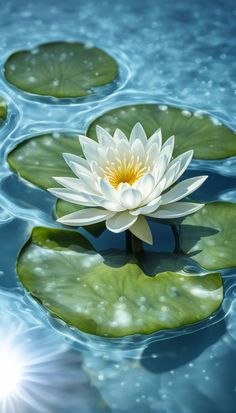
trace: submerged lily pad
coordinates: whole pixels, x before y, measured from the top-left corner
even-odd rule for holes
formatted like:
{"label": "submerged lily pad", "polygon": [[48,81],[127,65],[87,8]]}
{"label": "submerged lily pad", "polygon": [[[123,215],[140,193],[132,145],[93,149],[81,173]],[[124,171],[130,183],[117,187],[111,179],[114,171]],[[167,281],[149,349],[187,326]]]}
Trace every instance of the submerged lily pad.
{"label": "submerged lily pad", "polygon": [[0,96],[0,127],[2,123],[5,120],[7,116],[7,105],[5,100]]}
{"label": "submerged lily pad", "polygon": [[104,51],[95,47],[90,47],[85,44],[76,42],[55,42],[53,43],[43,44],[32,50],[24,50],[13,53],[7,60],[4,66],[5,76],[8,81],[18,88],[33,94],[63,98],[73,98],[86,96],[92,93],[92,88],[98,86],[104,85],[113,81],[118,76],[118,67],[116,61]]}
{"label": "submerged lily pad", "polygon": [[224,202],[213,202],[206,205],[200,210],[194,214],[187,217],[183,220],[181,225],[180,240],[181,249],[189,256],[203,267],[209,270],[214,270],[219,269],[236,267],[236,232],[234,228],[236,220],[236,204]]}
{"label": "submerged lily pad", "polygon": [[165,140],[172,135],[176,135],[176,143],[174,151],[174,155],[176,156],[190,149],[194,149],[194,158],[199,159],[220,159],[236,155],[236,136],[234,132],[225,126],[213,123],[209,117],[204,115],[197,116],[190,112],[175,107],[159,106],[155,104],[140,104],[128,106],[120,107],[107,112],[93,121],[88,130],[88,136],[95,138],[96,135],[95,128],[97,124],[107,129],[109,133],[113,133],[117,127],[129,136],[132,128],[136,122],[140,122],[143,126],[149,137],[157,128],[161,127],[163,134]]}
{"label": "submerged lily pad", "polygon": [[77,135],[55,133],[51,134],[46,134],[38,136],[35,136],[21,143],[8,154],[8,162],[12,169],[16,172],[23,178],[37,186],[44,189],[59,186],[52,178],[54,176],[74,176],[74,175],[66,163],[62,154],[66,152],[81,156],[82,152],[78,137]]}
{"label": "submerged lily pad", "polygon": [[[106,252],[103,256],[96,252],[84,237],[76,232],[45,228],[34,228],[31,238],[21,252],[18,261],[17,268],[20,279],[24,285],[46,308],[69,324],[83,331],[101,336],[118,337],[138,333],[147,334],[160,330],[181,327],[188,324],[197,322],[207,317],[220,307],[223,296],[222,280],[219,274],[193,275],[169,271],[158,273],[158,254],[150,254],[147,260],[149,267],[141,269],[137,258],[118,252]],[[170,263],[179,262],[177,258]],[[152,269],[150,265],[151,259],[153,263]],[[146,260],[142,260],[144,267]],[[171,262],[167,259],[166,265]]]}

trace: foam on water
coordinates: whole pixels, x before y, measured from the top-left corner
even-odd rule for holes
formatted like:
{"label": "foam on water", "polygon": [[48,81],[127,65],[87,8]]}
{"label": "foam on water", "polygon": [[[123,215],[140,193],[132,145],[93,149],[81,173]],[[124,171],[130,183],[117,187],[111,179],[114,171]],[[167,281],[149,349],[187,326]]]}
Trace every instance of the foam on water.
{"label": "foam on water", "polygon": [[[9,102],[9,116],[0,132],[0,286],[0,310],[1,316],[0,341],[9,334],[13,346],[30,355],[30,380],[22,393],[24,397],[10,405],[1,406],[3,413],[14,413],[16,404],[21,413],[43,412],[72,413],[124,412],[193,413],[233,413],[236,402],[236,379],[234,370],[236,349],[236,277],[235,270],[224,271],[225,297],[223,308],[207,320],[180,330],[156,333],[146,337],[137,336],[120,339],[108,340],[82,333],[53,318],[23,290],[16,279],[15,264],[17,255],[34,225],[57,226],[50,214],[54,201],[50,195],[21,181],[11,173],[6,162],[6,154],[18,143],[31,135],[49,131],[83,132],[91,121],[105,111],[130,103],[147,103],[156,102],[161,105],[175,105],[196,112],[206,112],[217,122],[222,122],[236,130],[236,90],[235,27],[236,9],[233,0],[199,1],[175,0],[120,1],[114,4],[108,1],[57,1],[54,5],[46,0],[36,2],[12,0],[1,4],[0,29],[0,65],[13,51],[32,47],[40,43],[56,40],[79,40],[101,47],[117,59],[120,67],[120,76],[117,82],[99,89],[90,98],[57,102],[54,98],[35,97],[22,93],[8,84],[0,73],[0,94]],[[202,200],[223,200],[236,201],[236,157],[221,161],[192,161],[190,174],[205,171],[210,175],[212,185],[198,194]],[[124,310],[119,308],[117,314],[118,319]]]}

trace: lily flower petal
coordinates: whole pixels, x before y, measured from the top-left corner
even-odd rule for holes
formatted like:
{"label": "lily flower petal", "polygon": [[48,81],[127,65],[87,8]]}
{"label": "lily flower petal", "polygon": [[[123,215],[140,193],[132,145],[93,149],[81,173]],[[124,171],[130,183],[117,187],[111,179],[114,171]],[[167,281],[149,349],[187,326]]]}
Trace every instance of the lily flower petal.
{"label": "lily flower petal", "polygon": [[70,169],[74,172],[74,174],[80,178],[80,175],[83,174],[88,175],[92,177],[91,170],[90,170],[82,165],[74,162],[70,162],[69,165]]}
{"label": "lily flower petal", "polygon": [[160,149],[157,143],[153,143],[148,149],[144,149],[146,150],[146,155],[148,160],[148,164],[152,169],[158,163],[159,165],[159,161],[158,161],[160,154]]}
{"label": "lily flower petal", "polygon": [[204,204],[193,203],[187,202],[177,202],[175,203],[162,206],[155,212],[147,215],[154,218],[165,219],[177,218],[186,216],[195,212],[202,208]]}
{"label": "lily flower petal", "polygon": [[98,146],[96,157],[96,161],[101,165],[104,165],[105,161],[106,163],[107,158],[106,153],[107,155],[107,148],[104,148],[100,146]]}
{"label": "lily flower petal", "polygon": [[110,217],[115,213],[110,211],[106,211],[105,209],[95,208],[85,208],[62,217],[57,220],[59,222],[66,225],[77,226],[85,226],[105,221],[105,220]]}
{"label": "lily flower petal", "polygon": [[128,141],[122,140],[121,140],[117,143],[116,148],[117,157],[118,155],[121,159],[125,157],[128,159],[131,155],[131,147]]}
{"label": "lily flower petal", "polygon": [[155,143],[157,146],[160,152],[162,144],[162,133],[160,128],[156,130],[153,135],[149,138],[147,142],[146,149],[149,149],[150,146]]}
{"label": "lily flower petal", "polygon": [[140,204],[142,200],[142,196],[140,191],[131,187],[123,192],[122,193],[120,199],[121,204],[126,208],[128,209],[132,209],[136,208]]}
{"label": "lily flower petal", "polygon": [[97,193],[98,193],[100,189],[97,180],[91,175],[93,174],[88,174],[80,173],[80,175],[79,177],[83,184],[84,185],[88,188],[88,192]]}
{"label": "lily flower petal", "polygon": [[122,193],[126,190],[132,187],[131,186],[130,184],[121,182],[118,186],[117,191],[119,198],[120,198]]}
{"label": "lily flower petal", "polygon": [[78,194],[80,194],[82,192],[87,192],[87,189],[89,188],[85,188],[80,179],[71,177],[53,177],[54,180],[58,183],[66,188],[74,191]]}
{"label": "lily flower petal", "polygon": [[141,140],[137,139],[132,143],[131,149],[131,153],[134,155],[135,158],[141,160],[139,161],[144,161],[145,157],[146,157],[145,153],[144,146]]}
{"label": "lily flower petal", "polygon": [[96,141],[85,136],[80,135],[79,138],[81,146],[82,146],[83,152],[85,156],[88,161],[97,160],[97,157],[99,145]]}
{"label": "lily flower petal", "polygon": [[162,178],[168,166],[168,161],[169,157],[168,148],[165,148],[167,149],[161,151],[159,158],[157,158],[156,168],[154,172],[153,172],[156,184],[158,184]]}
{"label": "lily flower petal", "polygon": [[87,159],[81,157],[73,154],[67,153],[63,153],[64,160],[65,160],[69,167],[70,165],[70,163],[73,162],[78,164],[89,170],[89,164],[87,160]]}
{"label": "lily flower petal", "polygon": [[125,134],[118,128],[115,131],[114,136],[113,138],[118,141],[123,140],[128,141],[128,140]]}
{"label": "lily flower petal", "polygon": [[142,125],[138,122],[139,123],[136,123],[132,129],[130,136],[130,144],[132,144],[136,141],[134,140],[140,140],[145,148],[147,142],[147,138],[146,134]]}
{"label": "lily flower petal", "polygon": [[98,177],[101,172],[101,168],[99,164],[98,165],[97,161],[94,160],[90,162],[90,167],[92,174],[96,176],[97,175]]}
{"label": "lily flower petal", "polygon": [[171,160],[173,152],[175,141],[175,136],[173,135],[163,144],[162,148],[162,152],[166,153],[167,155],[168,160],[167,161],[168,165]]}
{"label": "lily flower petal", "polygon": [[138,238],[147,243],[152,245],[153,243],[153,239],[151,231],[148,223],[146,219],[141,215],[140,215],[135,223],[129,228],[130,232]]}
{"label": "lily flower petal", "polygon": [[111,231],[111,232],[118,233],[125,231],[135,223],[138,217],[136,216],[131,215],[128,211],[124,211],[124,212],[117,213],[111,217],[107,219],[106,224],[107,229]]}
{"label": "lily flower petal", "polygon": [[166,189],[179,179],[180,176],[184,173],[192,159],[193,155],[193,150],[190,150],[180,155],[172,161],[169,165],[166,173],[165,174],[166,182],[165,189]]}
{"label": "lily flower petal", "polygon": [[161,203],[161,196],[157,198],[156,198],[144,206],[135,210],[129,212],[132,214],[135,215],[146,215],[151,213],[157,210]]}
{"label": "lily flower petal", "polygon": [[208,176],[197,176],[199,177],[190,178],[181,182],[177,184],[171,189],[162,196],[162,205],[167,204],[175,202],[185,197],[193,192],[201,186],[203,182],[207,179]]}
{"label": "lily flower petal", "polygon": [[100,188],[104,196],[108,198],[109,199],[114,199],[118,198],[117,196],[117,192],[114,188],[106,179],[100,178],[99,181]]}
{"label": "lily flower petal", "polygon": [[142,199],[145,199],[153,190],[155,184],[155,180],[152,174],[150,173],[146,173],[148,174],[143,175],[139,180],[134,183],[133,187],[138,190],[139,190],[142,195]]}
{"label": "lily flower petal", "polygon": [[72,203],[81,205],[86,206],[95,206],[96,204],[95,202],[91,200],[89,194],[82,193],[78,194],[71,190],[66,188],[51,188],[47,190],[57,197],[64,200]]}
{"label": "lily flower petal", "polygon": [[164,189],[166,180],[165,177],[158,183],[158,184],[152,192],[142,203],[143,204],[147,204],[159,197],[163,190]]}
{"label": "lily flower petal", "polygon": [[100,144],[106,147],[109,146],[114,146],[115,144],[112,136],[108,133],[106,129],[103,128],[98,125],[96,125],[96,131],[97,137],[99,144]]}
{"label": "lily flower petal", "polygon": [[125,210],[126,208],[117,202],[112,200],[106,199],[104,197],[96,195],[92,195],[91,194],[90,199],[95,202],[96,205],[106,209],[109,210],[114,211],[116,212]]}

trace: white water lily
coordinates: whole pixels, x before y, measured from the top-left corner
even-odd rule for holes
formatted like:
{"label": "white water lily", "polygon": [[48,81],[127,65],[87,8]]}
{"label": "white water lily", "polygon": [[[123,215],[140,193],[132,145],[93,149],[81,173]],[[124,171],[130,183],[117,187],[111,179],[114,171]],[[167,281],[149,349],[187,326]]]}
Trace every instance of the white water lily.
{"label": "white water lily", "polygon": [[116,234],[129,229],[135,236],[152,245],[152,234],[148,223],[145,217],[150,217],[162,219],[168,219],[182,217],[195,212],[204,206],[202,203],[178,202],[200,187],[208,176],[201,176],[188,179],[173,185],[185,171],[194,155],[191,149],[172,160],[172,155],[174,147],[174,136],[170,137],[163,145],[161,130],[159,129],[148,139],[141,124],[137,123],[133,128],[129,140],[121,130],[117,129],[112,137],[105,129],[97,126],[97,142],[85,136],[79,137],[85,158],[70,154],[63,154],[64,158],[76,177],[54,177],[55,181],[64,187],[62,188],[52,188],[48,190],[58,197],[69,202],[87,207],[60,218],[58,222],[73,226],[85,226],[105,221],[107,229]]}

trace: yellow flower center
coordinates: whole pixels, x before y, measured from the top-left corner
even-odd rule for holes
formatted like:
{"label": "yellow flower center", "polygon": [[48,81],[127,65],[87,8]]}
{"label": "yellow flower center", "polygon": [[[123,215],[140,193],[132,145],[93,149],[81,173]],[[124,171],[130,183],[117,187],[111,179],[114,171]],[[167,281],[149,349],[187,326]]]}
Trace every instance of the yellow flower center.
{"label": "yellow flower center", "polygon": [[113,162],[108,161],[106,166],[104,169],[104,176],[110,183],[116,190],[120,183],[127,183],[131,185],[142,177],[147,170],[147,166],[142,163],[139,159],[139,157],[134,158],[133,154],[129,160],[125,158],[121,159],[117,159]]}

